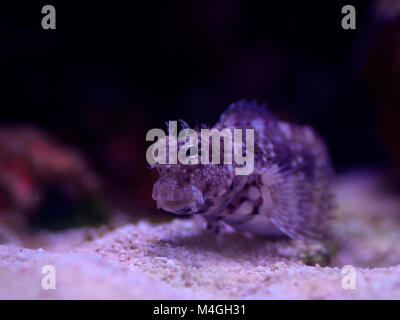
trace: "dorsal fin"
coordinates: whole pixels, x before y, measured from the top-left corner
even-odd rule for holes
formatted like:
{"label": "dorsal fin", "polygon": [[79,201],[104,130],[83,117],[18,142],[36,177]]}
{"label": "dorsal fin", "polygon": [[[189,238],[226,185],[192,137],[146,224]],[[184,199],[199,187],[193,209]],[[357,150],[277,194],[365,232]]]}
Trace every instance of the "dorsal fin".
{"label": "dorsal fin", "polygon": [[273,118],[272,114],[266,110],[266,104],[259,104],[256,100],[248,101],[244,100],[240,100],[236,102],[231,104],[226,111],[222,114],[220,118],[220,122],[224,122],[237,119],[247,119],[265,117],[269,117]]}

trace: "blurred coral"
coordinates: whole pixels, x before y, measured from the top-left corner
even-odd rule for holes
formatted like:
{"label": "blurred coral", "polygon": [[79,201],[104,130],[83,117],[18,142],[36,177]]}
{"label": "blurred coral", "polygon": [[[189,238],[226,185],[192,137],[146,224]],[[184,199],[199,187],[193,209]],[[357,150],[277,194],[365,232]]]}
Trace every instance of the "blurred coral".
{"label": "blurred coral", "polygon": [[89,167],[87,163],[80,154],[59,142],[50,134],[32,126],[2,126],[0,130],[0,224],[10,225],[15,229],[20,229],[26,226],[28,217],[41,205],[46,198],[46,193],[49,188],[54,187],[62,189],[68,199],[76,200],[86,195],[93,195],[100,192],[100,182],[98,177]]}

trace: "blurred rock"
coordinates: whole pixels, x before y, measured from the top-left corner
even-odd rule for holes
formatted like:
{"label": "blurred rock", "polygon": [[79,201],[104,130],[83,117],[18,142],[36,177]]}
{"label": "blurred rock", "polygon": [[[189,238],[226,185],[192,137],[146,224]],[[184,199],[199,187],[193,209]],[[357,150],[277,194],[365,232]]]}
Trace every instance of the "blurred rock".
{"label": "blurred rock", "polygon": [[99,179],[79,152],[64,145],[58,141],[48,133],[38,128],[27,126],[1,126],[0,131],[0,224],[20,231],[26,228],[29,217],[33,215],[48,198],[48,190],[57,189],[67,198],[71,201],[77,201],[84,196],[93,195],[100,191],[100,183]]}

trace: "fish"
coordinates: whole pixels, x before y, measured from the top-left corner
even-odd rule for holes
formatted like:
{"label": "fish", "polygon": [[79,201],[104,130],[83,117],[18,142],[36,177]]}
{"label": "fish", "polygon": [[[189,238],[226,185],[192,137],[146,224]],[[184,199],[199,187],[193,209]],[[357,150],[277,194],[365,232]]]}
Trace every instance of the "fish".
{"label": "fish", "polygon": [[[264,104],[252,101],[241,100],[230,105],[212,128],[219,130],[254,129],[254,168],[250,174],[244,175],[235,174],[234,168],[239,164],[223,163],[171,164],[155,164],[160,176],[153,186],[152,196],[160,209],[179,215],[199,215],[206,220],[208,228],[218,233],[224,223],[239,232],[249,233],[261,236],[287,236],[293,239],[320,239],[325,237],[329,229],[328,223],[332,216],[332,210],[335,206],[332,191],[334,173],[328,149],[321,136],[309,126],[293,124],[281,120],[270,112]],[[247,141],[242,141],[244,148]],[[200,142],[197,148],[202,148]]]}

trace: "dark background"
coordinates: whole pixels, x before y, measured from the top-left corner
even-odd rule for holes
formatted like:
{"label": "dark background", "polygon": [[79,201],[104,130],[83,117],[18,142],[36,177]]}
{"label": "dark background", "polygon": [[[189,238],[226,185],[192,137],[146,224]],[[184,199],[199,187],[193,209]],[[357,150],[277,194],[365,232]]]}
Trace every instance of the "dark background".
{"label": "dark background", "polygon": [[[0,100],[2,125],[29,123],[48,130],[62,141],[79,149],[105,181],[110,193],[116,197],[124,195],[135,205],[145,207],[154,206],[151,200],[151,187],[156,175],[147,168],[145,160],[146,132],[153,127],[165,128],[165,121],[183,119],[192,127],[199,123],[213,124],[229,104],[239,99],[255,99],[267,103],[271,111],[284,119],[314,126],[327,141],[335,168],[339,173],[359,167],[389,168],[394,174],[399,160],[398,125],[400,53],[399,19],[391,18],[392,1],[272,1],[206,0],[202,1],[118,2],[114,1],[99,3],[39,1],[1,5],[0,38]],[[46,4],[54,4],[57,14],[57,30],[41,29],[41,7]],[[341,26],[342,8],[346,4],[355,5],[357,12],[357,30],[343,30]]]}

